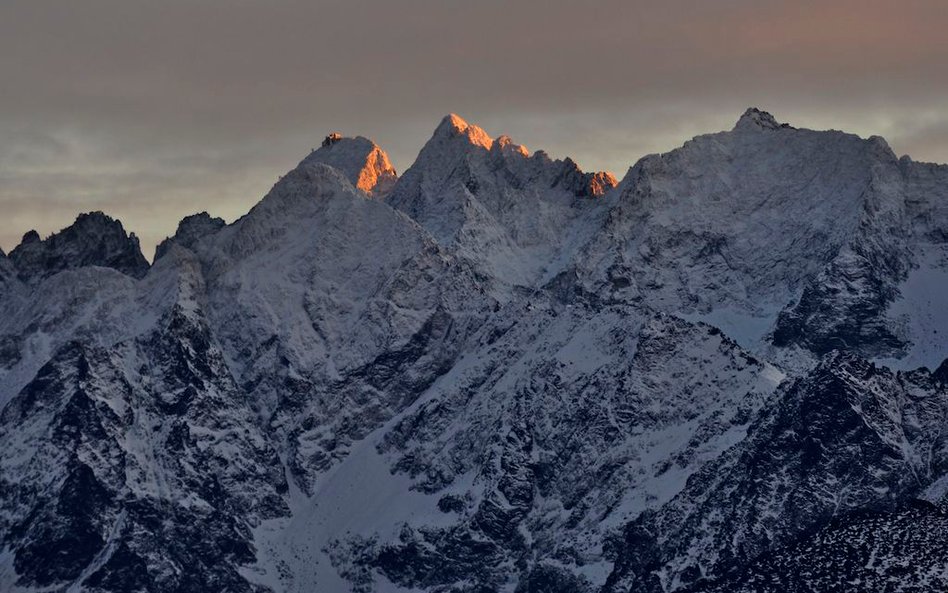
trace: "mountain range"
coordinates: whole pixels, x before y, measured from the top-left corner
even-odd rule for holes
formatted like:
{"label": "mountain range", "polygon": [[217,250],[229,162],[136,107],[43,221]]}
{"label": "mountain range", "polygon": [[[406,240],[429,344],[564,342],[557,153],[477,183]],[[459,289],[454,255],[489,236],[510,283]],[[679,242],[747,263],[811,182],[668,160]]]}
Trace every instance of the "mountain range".
{"label": "mountain range", "polygon": [[31,230],[0,264],[0,590],[14,592],[424,592],[445,593],[940,591],[948,589],[948,306],[948,167],[897,157],[882,138],[795,128],[751,107],[730,131],[698,136],[671,152],[643,157],[619,179],[491,135],[455,115],[444,117],[410,168],[399,177],[382,149],[366,138],[330,134],[243,217],[229,224],[204,212],[185,217],[149,262],[122,223],[100,212],[81,214],[73,225],[46,238]]}

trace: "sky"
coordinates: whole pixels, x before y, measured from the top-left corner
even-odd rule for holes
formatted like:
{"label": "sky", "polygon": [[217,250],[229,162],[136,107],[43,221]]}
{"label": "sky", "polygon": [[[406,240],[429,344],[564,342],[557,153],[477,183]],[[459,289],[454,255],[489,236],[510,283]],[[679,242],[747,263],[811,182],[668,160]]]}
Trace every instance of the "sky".
{"label": "sky", "polygon": [[203,211],[234,221],[331,131],[370,137],[388,152],[399,173],[409,166],[444,114],[454,112],[494,135],[507,134],[532,150],[543,149],[555,157],[571,157],[587,170],[610,170],[620,177],[643,155],[670,150],[697,134],[730,129],[746,107],[757,106],[796,126],[884,136],[895,151],[925,161],[948,163],[948,1],[798,0],[531,1],[377,0],[4,0],[0,5],[0,247],[9,252],[30,228],[45,236],[70,224],[80,212],[103,210],[140,236],[147,257],[186,214]]}

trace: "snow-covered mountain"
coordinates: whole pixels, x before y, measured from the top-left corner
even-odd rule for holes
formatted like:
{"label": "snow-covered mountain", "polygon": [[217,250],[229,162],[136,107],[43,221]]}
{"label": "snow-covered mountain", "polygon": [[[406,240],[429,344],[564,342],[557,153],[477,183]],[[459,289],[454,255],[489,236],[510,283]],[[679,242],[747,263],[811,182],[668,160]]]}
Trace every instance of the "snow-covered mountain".
{"label": "snow-covered mountain", "polygon": [[507,285],[532,288],[546,280],[559,270],[572,251],[600,226],[595,219],[607,210],[597,201],[617,184],[610,173],[583,173],[572,160],[553,160],[540,150],[532,154],[505,135],[493,140],[485,131],[451,114],[444,118],[421,151],[415,163],[405,173],[385,201],[422,225],[440,244],[453,250],[473,263],[478,271]]}
{"label": "snow-covered mountain", "polygon": [[943,503],[948,487],[948,318],[948,167],[896,158],[883,139],[793,128],[750,108],[730,131],[697,137],[672,152],[642,158],[619,180],[489,134],[453,115],[444,118],[411,167],[398,178],[383,150],[369,140],[332,134],[232,225],[203,212],[185,218],[149,264],[121,223],[96,212],[44,240],[31,231],[0,265],[0,591],[360,591],[482,592],[844,590],[940,591],[948,587]]}
{"label": "snow-covered mountain", "polygon": [[922,498],[948,467],[945,426],[948,419],[948,404],[944,385],[926,370],[900,373],[876,366],[849,353],[834,351],[806,376],[785,383],[772,403],[764,408],[749,428],[745,440],[701,469],[674,500],[657,511],[644,513],[624,533],[626,545],[617,561],[609,590],[673,590],[704,575],[722,575],[722,568],[740,566],[848,514],[863,511],[893,511],[913,498]]}

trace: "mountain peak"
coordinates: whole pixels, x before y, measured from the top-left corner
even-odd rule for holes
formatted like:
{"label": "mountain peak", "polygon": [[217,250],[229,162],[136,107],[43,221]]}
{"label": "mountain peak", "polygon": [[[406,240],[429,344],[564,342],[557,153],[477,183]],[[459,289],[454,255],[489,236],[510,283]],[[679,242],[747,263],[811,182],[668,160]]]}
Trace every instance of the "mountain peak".
{"label": "mountain peak", "polygon": [[22,237],[21,244],[25,244],[36,243],[41,242],[41,238],[36,230],[30,230],[25,233]]}
{"label": "mountain peak", "polygon": [[617,186],[618,182],[617,178],[610,172],[606,171],[597,171],[599,172],[589,173],[587,194],[593,197],[600,197]]}
{"label": "mountain peak", "polygon": [[386,153],[372,141],[364,137],[344,137],[340,132],[331,132],[324,140],[320,148],[314,151],[302,161],[301,165],[320,163],[330,166],[340,171],[356,188],[373,197],[386,195],[394,185],[397,179],[397,174]]}
{"label": "mountain peak", "polygon": [[484,130],[476,125],[470,124],[458,115],[452,113],[444,117],[435,132],[434,138],[446,138],[463,137],[471,144],[489,150],[492,146],[494,141]]}
{"label": "mountain peak", "polygon": [[156,261],[166,253],[173,243],[187,248],[191,248],[204,237],[216,232],[225,226],[225,221],[217,217],[211,217],[206,211],[187,216],[179,222],[177,229],[173,237],[167,238],[156,247],[155,257]]}
{"label": "mountain peak", "polygon": [[743,114],[735,125],[735,130],[742,129],[771,129],[789,128],[789,124],[783,124],[777,121],[772,114],[754,107],[750,107]]}
{"label": "mountain peak", "polygon": [[525,146],[515,143],[508,135],[500,135],[494,142],[491,150],[497,150],[504,153],[514,153],[525,157],[529,157],[529,151]]}
{"label": "mountain peak", "polygon": [[338,142],[345,137],[339,132],[332,132],[324,138],[321,147],[328,147]]}
{"label": "mountain peak", "polygon": [[100,212],[92,212],[79,215],[72,225],[42,240],[34,230],[26,233],[21,244],[12,251],[9,256],[23,279],[45,278],[63,270],[87,266],[109,267],[136,278],[141,278],[147,273],[149,266],[141,252],[138,239],[134,233],[127,234],[121,222]]}

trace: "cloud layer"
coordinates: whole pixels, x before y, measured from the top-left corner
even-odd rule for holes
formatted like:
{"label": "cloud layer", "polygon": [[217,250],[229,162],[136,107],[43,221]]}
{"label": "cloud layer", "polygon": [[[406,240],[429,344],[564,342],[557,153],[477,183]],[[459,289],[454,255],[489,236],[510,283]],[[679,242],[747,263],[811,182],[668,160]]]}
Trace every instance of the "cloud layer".
{"label": "cloud layer", "polygon": [[758,105],[795,125],[885,135],[895,150],[921,160],[948,162],[948,34],[948,5],[940,1],[759,1],[579,2],[423,1],[143,0],[5,0],[0,7],[0,246],[9,250],[30,227],[46,234],[69,224],[78,212],[102,208],[141,236],[148,252],[185,215],[202,209],[232,219],[245,211],[331,129],[372,137],[388,151],[399,171],[408,166],[443,114],[453,111],[497,134],[506,133],[528,146],[575,159],[586,169],[611,169],[619,175],[643,154],[671,149],[695,134],[729,128],[747,105]]}

